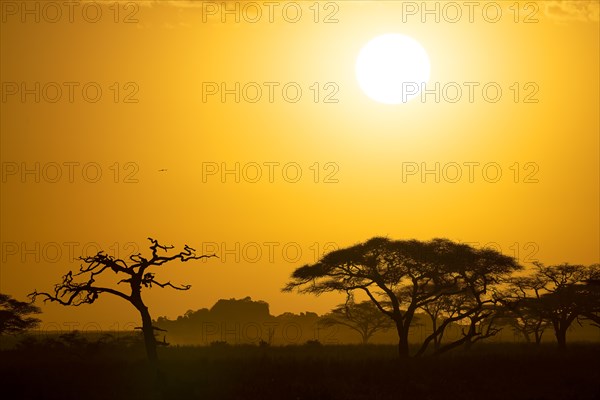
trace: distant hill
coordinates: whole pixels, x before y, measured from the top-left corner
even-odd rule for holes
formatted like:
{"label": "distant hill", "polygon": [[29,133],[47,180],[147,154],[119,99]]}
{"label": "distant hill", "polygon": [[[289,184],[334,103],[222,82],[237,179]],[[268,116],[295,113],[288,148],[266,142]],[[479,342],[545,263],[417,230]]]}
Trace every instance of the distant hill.
{"label": "distant hill", "polygon": [[269,304],[263,301],[253,301],[250,296],[243,299],[237,300],[232,298],[228,300],[222,299],[217,301],[210,310],[210,315],[220,319],[231,320],[239,320],[260,321],[272,318],[269,311]]}
{"label": "distant hill", "polygon": [[[220,299],[210,309],[204,308],[189,311],[173,320],[161,316],[154,322],[155,326],[166,330],[167,341],[175,345],[205,345],[226,342],[230,344],[257,344],[261,341],[274,345],[302,344],[312,340],[318,340],[324,344],[341,344],[360,343],[360,338],[357,333],[344,326],[323,327],[318,322],[321,316],[313,312],[305,312],[298,314],[286,312],[277,316],[271,315],[268,302],[258,300],[252,300],[250,296],[240,299]],[[569,341],[600,341],[600,330],[584,323],[581,327],[575,323],[569,333]],[[411,329],[411,341],[421,343],[432,330],[431,320],[424,314],[418,314],[414,325]],[[386,332],[377,332],[369,342],[384,344],[396,344],[398,339],[393,328]],[[517,342],[524,340],[506,326],[501,332],[487,341]],[[444,337],[455,339],[461,337],[461,326],[450,325]],[[544,334],[543,341],[548,342],[554,341],[553,331],[549,328]]]}

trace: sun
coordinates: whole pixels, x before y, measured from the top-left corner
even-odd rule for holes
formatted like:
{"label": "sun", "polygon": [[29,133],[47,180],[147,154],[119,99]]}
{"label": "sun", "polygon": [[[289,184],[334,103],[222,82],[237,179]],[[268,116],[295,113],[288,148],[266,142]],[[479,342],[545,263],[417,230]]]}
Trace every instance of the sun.
{"label": "sun", "polygon": [[396,104],[405,103],[419,95],[421,85],[428,82],[430,75],[430,62],[427,53],[420,43],[410,37],[399,34],[384,34],[371,40],[361,49],[356,62],[356,76],[360,87],[367,96],[378,102],[388,104]]}

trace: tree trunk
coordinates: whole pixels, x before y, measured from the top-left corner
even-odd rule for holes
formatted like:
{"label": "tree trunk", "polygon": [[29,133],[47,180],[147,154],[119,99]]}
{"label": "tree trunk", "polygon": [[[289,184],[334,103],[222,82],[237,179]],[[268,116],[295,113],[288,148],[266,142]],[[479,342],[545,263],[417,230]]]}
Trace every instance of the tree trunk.
{"label": "tree trunk", "polygon": [[541,324],[541,322],[539,322],[536,326],[536,328],[534,332],[535,342],[535,343],[538,347],[541,343],[542,336],[544,331],[540,328]]}
{"label": "tree trunk", "polygon": [[473,338],[476,334],[475,325],[474,321],[471,321],[468,332],[467,332],[464,344],[464,351],[470,351],[473,345]]}
{"label": "tree trunk", "polygon": [[408,329],[404,329],[401,323],[396,322],[396,326],[399,339],[398,346],[399,356],[401,359],[405,359],[409,358],[408,332]]}
{"label": "tree trunk", "polygon": [[[435,335],[433,339],[434,343],[434,351],[435,351],[439,350],[441,342],[441,338],[439,335]],[[432,325],[433,333],[435,333],[437,329],[437,316],[436,318],[432,318]]]}
{"label": "tree trunk", "polygon": [[405,359],[409,358],[409,353],[408,342],[407,338],[400,338],[399,341],[399,356],[401,359]]}
{"label": "tree trunk", "polygon": [[362,344],[363,345],[364,345],[368,344],[369,336],[367,333],[363,332],[361,332]]}
{"label": "tree trunk", "polygon": [[472,320],[465,338],[464,346],[463,350],[466,352],[470,350],[473,344],[472,339],[474,335],[475,331],[473,323],[473,321]]}
{"label": "tree trunk", "polygon": [[558,344],[558,349],[562,350],[566,349],[566,329],[561,326],[559,326],[555,331],[556,336]]}
{"label": "tree trunk", "polygon": [[151,317],[147,307],[145,305],[141,305],[138,309],[141,315],[142,319],[142,330],[144,338],[145,346],[146,351],[148,359],[151,363],[156,363],[158,359],[157,352],[157,346]]}

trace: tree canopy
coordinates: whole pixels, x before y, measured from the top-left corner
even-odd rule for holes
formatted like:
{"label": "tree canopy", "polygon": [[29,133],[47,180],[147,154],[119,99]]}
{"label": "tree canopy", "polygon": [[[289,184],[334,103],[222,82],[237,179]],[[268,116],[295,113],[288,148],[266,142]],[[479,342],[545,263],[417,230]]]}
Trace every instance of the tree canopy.
{"label": "tree canopy", "polygon": [[399,353],[401,357],[408,357],[408,333],[416,311],[444,298],[451,298],[459,300],[448,304],[454,305],[444,313],[443,322],[426,338],[417,354],[424,353],[430,342],[440,335],[450,323],[465,323],[471,327],[460,338],[439,348],[436,352],[443,352],[485,334],[481,329],[475,329],[491,312],[489,306],[496,303],[494,296],[498,285],[504,283],[510,274],[522,268],[515,260],[492,249],[476,249],[466,244],[458,243],[445,239],[434,239],[429,241],[407,240],[392,240],[381,237],[375,237],[365,242],[331,252],[323,256],[317,263],[301,266],[294,271],[284,291],[296,290],[302,293],[320,294],[333,291],[344,292],[351,297],[357,290],[365,293],[379,311],[393,320],[399,337]]}
{"label": "tree canopy", "polygon": [[31,316],[33,314],[40,314],[40,308],[31,303],[19,301],[8,295],[0,293],[0,334],[17,334],[36,327],[40,321],[39,319]]}

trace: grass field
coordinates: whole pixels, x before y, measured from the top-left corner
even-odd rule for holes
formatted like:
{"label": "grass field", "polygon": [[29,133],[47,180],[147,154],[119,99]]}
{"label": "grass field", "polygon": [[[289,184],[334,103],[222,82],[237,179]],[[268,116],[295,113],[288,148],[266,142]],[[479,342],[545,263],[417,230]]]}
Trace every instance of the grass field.
{"label": "grass field", "polygon": [[563,354],[552,346],[532,347],[524,344],[478,344],[468,352],[460,349],[437,358],[413,359],[403,363],[397,360],[395,347],[386,345],[355,346],[351,345],[328,346],[312,345],[277,347],[239,346],[173,347],[160,348],[159,372],[147,364],[141,348],[106,346],[73,346],[62,348],[27,347],[0,352],[2,389],[3,399],[306,399],[537,399],[600,399],[600,346],[596,344],[574,344]]}

